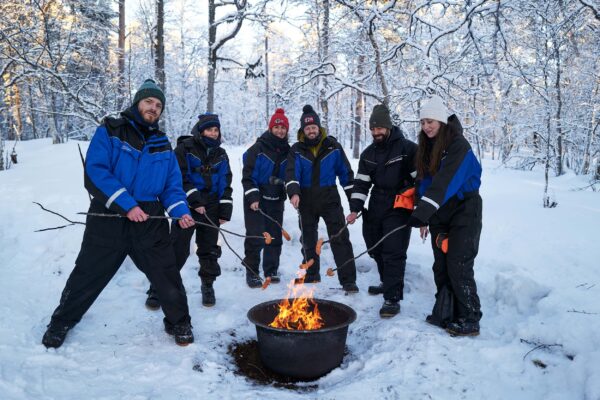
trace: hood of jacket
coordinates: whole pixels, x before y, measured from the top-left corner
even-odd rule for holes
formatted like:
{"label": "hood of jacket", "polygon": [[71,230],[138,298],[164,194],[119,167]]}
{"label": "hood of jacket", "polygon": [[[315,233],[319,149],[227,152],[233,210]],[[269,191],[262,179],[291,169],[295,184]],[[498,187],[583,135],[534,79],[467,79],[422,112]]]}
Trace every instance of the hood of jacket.
{"label": "hood of jacket", "polygon": [[276,152],[287,152],[290,147],[288,140],[289,139],[289,135],[282,139],[277,137],[268,130],[267,129],[257,140],[257,142],[262,144],[268,148]]}
{"label": "hood of jacket", "polygon": [[208,137],[208,141],[213,141],[214,145],[210,147],[202,134],[199,130],[199,120],[193,127],[191,131],[191,135],[192,135],[196,144],[206,151],[220,147],[222,135],[219,129],[219,136],[213,140]]}
{"label": "hood of jacket", "polygon": [[138,130],[145,136],[148,136],[153,134],[157,134],[161,133],[159,129],[158,120],[154,123],[150,124],[143,120],[142,116],[139,113],[136,106],[131,106],[120,113],[121,116],[128,120],[133,122]]}
{"label": "hood of jacket", "polygon": [[447,126],[452,136],[463,136],[463,128],[461,123],[458,118],[455,114],[452,114],[448,119]]}

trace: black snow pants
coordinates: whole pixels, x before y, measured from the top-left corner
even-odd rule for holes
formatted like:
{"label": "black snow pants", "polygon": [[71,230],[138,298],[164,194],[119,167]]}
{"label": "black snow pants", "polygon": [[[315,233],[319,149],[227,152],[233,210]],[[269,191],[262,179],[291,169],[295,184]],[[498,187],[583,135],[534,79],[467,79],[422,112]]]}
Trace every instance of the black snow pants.
{"label": "black snow pants", "polygon": [[[151,283],[160,297],[165,320],[172,325],[189,323],[190,319],[185,291],[175,261],[175,256],[169,240],[169,227],[166,220],[150,219],[141,223],[132,222],[125,218],[115,218],[87,216],[86,226],[80,251],[62,294],[59,305],[52,315],[52,322],[72,326],[78,323],[118,270],[128,255],[137,267],[143,272]],[[165,210],[159,202],[139,202],[139,206],[150,216],[163,216]],[[93,199],[89,209],[89,213],[114,213]]]}
{"label": "black snow pants", "polygon": [[[454,320],[461,318],[471,322],[478,322],[481,318],[480,302],[474,277],[474,261],[478,252],[480,236],[482,225],[482,200],[477,191],[466,195],[462,201],[454,197],[441,207],[431,218],[429,226],[434,257],[433,272],[437,291],[436,298],[440,301],[440,292],[445,285],[454,295]],[[436,245],[436,239],[439,234],[448,234],[448,250],[445,254]]]}
{"label": "black snow pants", "polygon": [[[263,270],[265,277],[276,275],[279,267],[282,244],[282,233],[279,226],[269,219],[265,217],[258,211],[253,211],[247,201],[244,201],[244,217],[246,229],[246,235],[251,236],[262,236],[265,231],[269,233],[272,238],[272,242],[268,245],[261,239],[246,238],[244,242],[245,255],[244,260],[245,264],[257,274],[259,273],[260,255],[261,249],[263,252]],[[267,200],[262,198],[259,202],[259,206],[263,212],[273,218],[281,224],[283,220],[284,204],[284,200]]]}
{"label": "black snow pants", "polygon": [[[376,261],[380,279],[383,284],[384,300],[398,301],[403,299],[404,281],[407,253],[411,232],[411,227],[405,227],[388,236],[383,242],[368,254]],[[410,211],[398,208],[393,209],[395,194],[383,192],[373,187],[370,198],[368,211],[363,212],[363,235],[367,248],[371,247],[385,235],[396,228],[406,224],[410,215]]]}
{"label": "black snow pants", "polygon": [[[190,245],[191,239],[195,231],[196,235],[195,240],[197,247],[196,253],[199,261],[199,269],[198,273],[203,283],[212,283],[221,274],[221,270],[217,260],[222,254],[221,247],[217,245],[219,233],[217,229],[208,226],[196,224],[195,228],[183,229],[179,227],[177,222],[172,223],[171,240],[175,253],[176,263],[178,270],[182,269],[190,254]],[[219,202],[214,202],[204,207],[209,219],[219,227]],[[206,217],[192,209],[192,217],[197,221],[211,225]]]}
{"label": "black snow pants", "polygon": [[[301,194],[299,207],[300,219],[299,224],[302,232],[303,256],[307,261],[313,259],[314,263],[307,271],[307,279],[314,277],[320,277],[320,259],[316,252],[316,245],[318,238],[318,225],[320,217],[324,219],[329,237],[337,233],[345,224],[344,213],[336,186],[327,188],[303,189]],[[336,266],[340,266],[345,262],[354,257],[353,250],[347,229],[345,229],[340,236],[331,241],[330,244]],[[351,261],[337,271],[340,284],[356,283],[356,271],[355,262]]]}

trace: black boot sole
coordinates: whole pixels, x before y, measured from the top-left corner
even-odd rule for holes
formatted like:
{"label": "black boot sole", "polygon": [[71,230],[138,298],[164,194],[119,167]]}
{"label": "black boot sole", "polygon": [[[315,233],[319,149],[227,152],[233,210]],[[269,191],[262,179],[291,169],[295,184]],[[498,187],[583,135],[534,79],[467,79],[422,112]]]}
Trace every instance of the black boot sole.
{"label": "black boot sole", "polygon": [[398,308],[397,310],[393,311],[388,311],[380,310],[379,313],[381,318],[387,319],[392,318],[399,314],[400,314],[401,310]]}
{"label": "black boot sole", "polygon": [[165,333],[174,338],[175,342],[178,346],[185,347],[194,342],[194,338],[192,336],[191,340],[185,341],[180,341],[178,342],[173,332],[168,332],[170,331],[165,330]]}
{"label": "black boot sole", "polygon": [[52,348],[56,349],[60,347],[64,344],[64,339],[63,340],[59,342],[47,342],[43,340],[42,339],[42,344],[48,349]]}
{"label": "black boot sole", "polygon": [[472,337],[479,336],[480,332],[462,333],[456,332],[446,328],[446,332],[450,334],[451,336],[456,337]]}

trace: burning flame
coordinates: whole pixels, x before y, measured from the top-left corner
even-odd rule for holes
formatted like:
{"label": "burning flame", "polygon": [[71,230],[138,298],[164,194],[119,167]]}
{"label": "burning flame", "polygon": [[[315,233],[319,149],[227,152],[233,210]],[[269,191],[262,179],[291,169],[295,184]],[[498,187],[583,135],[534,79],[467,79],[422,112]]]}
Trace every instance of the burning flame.
{"label": "burning flame", "polygon": [[319,329],[325,324],[318,309],[317,303],[313,299],[314,288],[310,289],[306,288],[303,283],[305,274],[303,269],[298,275],[302,283],[296,284],[294,279],[288,285],[288,292],[286,298],[279,303],[279,313],[269,325],[275,328],[281,328],[291,330],[314,330]]}

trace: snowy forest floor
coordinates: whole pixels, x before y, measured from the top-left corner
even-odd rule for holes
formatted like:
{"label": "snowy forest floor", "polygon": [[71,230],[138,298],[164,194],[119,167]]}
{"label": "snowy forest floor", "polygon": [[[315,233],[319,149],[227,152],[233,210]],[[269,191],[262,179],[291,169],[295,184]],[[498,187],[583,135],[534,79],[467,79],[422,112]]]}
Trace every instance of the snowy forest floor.
{"label": "snowy forest floor", "polygon": [[[257,384],[238,374],[228,346],[256,338],[255,327],[246,319],[246,311],[256,303],[283,297],[301,261],[296,214],[287,202],[284,225],[294,239],[284,243],[280,266],[283,282],[264,291],[247,288],[239,260],[225,247],[220,262],[223,273],[216,283],[217,306],[202,308],[196,258],[192,253],[182,273],[188,296],[196,342],[188,347],[178,347],[163,330],[161,312],[149,312],[144,306],[147,280],[128,259],[61,348],[47,351],[40,340],[76,259],[84,227],[78,226],[38,233],[33,230],[61,225],[63,220],[40,209],[33,200],[70,218],[83,221],[75,212],[86,211],[89,201],[83,186],[81,163],[75,141],[53,146],[47,139],[18,143],[19,163],[0,173],[0,319],[0,399],[135,399],[254,398],[385,399],[600,399],[600,247],[596,237],[600,223],[600,193],[573,190],[587,185],[585,178],[569,174],[551,180],[551,190],[559,207],[542,209],[543,173],[509,170],[490,160],[483,160],[483,231],[475,271],[482,307],[481,335],[476,338],[455,338],[423,321],[433,305],[435,291],[431,269],[432,259],[430,243],[423,244],[414,229],[408,256],[405,293],[400,316],[384,321],[377,315],[383,298],[367,295],[367,286],[379,282],[374,262],[366,256],[357,261],[360,293],[345,297],[336,278],[325,277],[324,269],[334,264],[329,247],[324,248],[322,258],[323,281],[316,286],[316,297],[342,302],[354,308],[359,316],[349,329],[348,352],[341,366],[322,378],[296,390]],[[241,158],[244,148],[228,148],[234,177],[234,216],[225,228],[243,233]],[[355,254],[364,250],[360,221],[350,228]],[[237,238],[229,239],[236,251],[243,254],[243,242]],[[320,236],[327,237],[321,221]],[[88,143],[80,143],[85,153]]]}

